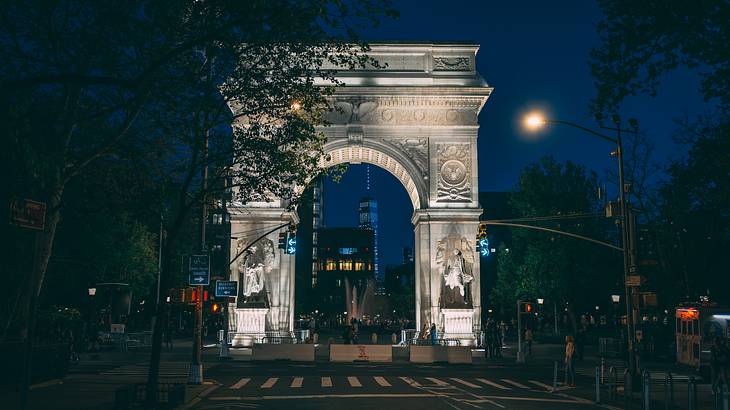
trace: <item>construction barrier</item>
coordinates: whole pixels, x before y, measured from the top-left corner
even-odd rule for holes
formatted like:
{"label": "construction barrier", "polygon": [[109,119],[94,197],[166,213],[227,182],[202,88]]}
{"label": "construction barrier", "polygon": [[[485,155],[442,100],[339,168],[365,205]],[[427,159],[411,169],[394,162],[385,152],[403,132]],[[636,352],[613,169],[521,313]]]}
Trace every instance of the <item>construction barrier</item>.
{"label": "construction barrier", "polygon": [[332,344],[330,347],[330,362],[354,362],[358,361],[381,362],[392,362],[392,345],[360,345]]}
{"label": "construction barrier", "polygon": [[285,360],[298,361],[315,361],[315,346],[312,344],[256,344],[253,345],[252,354],[252,360],[257,361]]}

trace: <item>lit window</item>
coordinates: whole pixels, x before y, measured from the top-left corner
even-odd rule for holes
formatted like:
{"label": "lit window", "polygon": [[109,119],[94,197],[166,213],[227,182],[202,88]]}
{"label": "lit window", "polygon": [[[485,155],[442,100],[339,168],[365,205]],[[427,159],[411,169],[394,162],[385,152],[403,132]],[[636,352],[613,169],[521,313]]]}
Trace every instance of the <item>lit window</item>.
{"label": "lit window", "polygon": [[335,261],[332,259],[327,259],[325,267],[326,272],[327,271],[333,271],[337,269]]}
{"label": "lit window", "polygon": [[364,263],[360,261],[356,261],[354,267],[355,267],[355,271],[362,271],[364,268]]}
{"label": "lit window", "polygon": [[350,271],[353,269],[353,265],[352,260],[340,260],[340,270],[343,270]]}

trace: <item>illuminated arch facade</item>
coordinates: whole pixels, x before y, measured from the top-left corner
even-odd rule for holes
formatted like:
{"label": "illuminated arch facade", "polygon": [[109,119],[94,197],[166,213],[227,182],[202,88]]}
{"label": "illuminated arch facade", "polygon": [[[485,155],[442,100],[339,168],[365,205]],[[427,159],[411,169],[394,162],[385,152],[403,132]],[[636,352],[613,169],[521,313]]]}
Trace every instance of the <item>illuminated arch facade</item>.
{"label": "illuminated arch facade", "polygon": [[[387,170],[402,183],[408,194],[414,209],[412,220],[415,235],[416,303],[417,326],[434,323],[444,336],[470,342],[481,321],[479,282],[479,258],[474,245],[481,209],[478,200],[477,136],[479,127],[478,116],[492,90],[475,70],[475,58],[479,46],[471,44],[374,44],[369,55],[388,66],[384,69],[364,69],[341,71],[337,78],[346,85],[337,89],[329,102],[339,108],[326,118],[331,125],[320,129],[327,137],[322,165],[329,166],[344,163],[369,163]],[[288,255],[278,250],[266,279],[270,302],[266,312],[232,308],[232,329],[239,333],[250,331],[265,322],[265,332],[292,333],[294,320],[294,255]],[[469,272],[473,277],[470,287],[472,304],[462,308],[444,307],[440,297],[443,284],[444,255],[456,249],[463,253]],[[233,209],[231,219],[233,234],[285,222],[298,222],[297,214],[285,210],[284,201],[276,200],[268,203],[247,204]],[[276,243],[278,234],[273,232],[268,239]],[[231,246],[233,256],[238,244],[233,240]],[[236,273],[232,271],[232,279],[237,280]]]}

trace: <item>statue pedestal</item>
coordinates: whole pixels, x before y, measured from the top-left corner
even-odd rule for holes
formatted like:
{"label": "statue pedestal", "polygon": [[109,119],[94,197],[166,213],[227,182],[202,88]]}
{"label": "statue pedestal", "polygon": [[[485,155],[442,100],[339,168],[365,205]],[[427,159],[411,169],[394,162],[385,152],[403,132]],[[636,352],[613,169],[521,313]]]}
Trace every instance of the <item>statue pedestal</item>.
{"label": "statue pedestal", "polygon": [[231,343],[233,347],[251,347],[256,341],[260,343],[265,334],[266,316],[270,308],[235,308],[236,322],[236,332]]}
{"label": "statue pedestal", "polygon": [[468,309],[440,309],[444,319],[444,339],[456,339],[460,341],[462,346],[473,346],[475,343],[475,339],[473,331],[473,326],[474,308]]}

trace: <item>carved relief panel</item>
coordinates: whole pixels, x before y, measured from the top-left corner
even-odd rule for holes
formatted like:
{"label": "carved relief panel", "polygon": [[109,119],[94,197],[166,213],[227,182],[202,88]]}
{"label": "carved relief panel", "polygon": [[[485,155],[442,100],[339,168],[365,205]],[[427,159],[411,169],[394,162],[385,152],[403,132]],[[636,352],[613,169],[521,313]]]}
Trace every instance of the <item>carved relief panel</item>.
{"label": "carved relief panel", "polygon": [[471,152],[469,143],[456,143],[452,144],[436,144],[437,158],[437,170],[438,174],[437,185],[437,202],[470,202],[472,194],[471,182]]}

